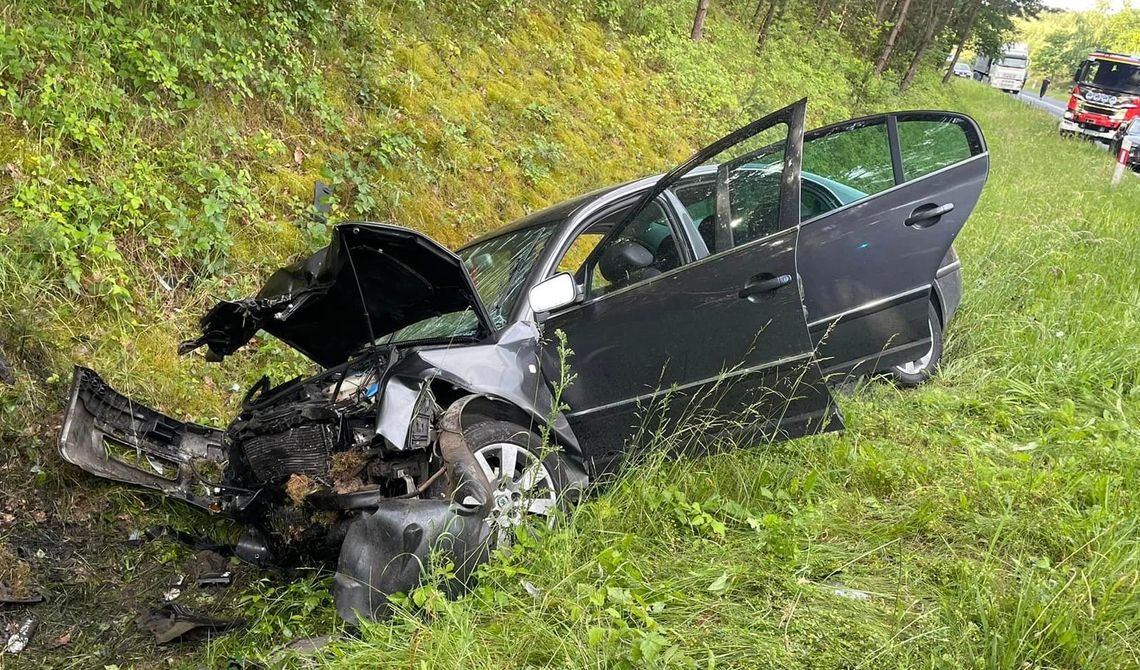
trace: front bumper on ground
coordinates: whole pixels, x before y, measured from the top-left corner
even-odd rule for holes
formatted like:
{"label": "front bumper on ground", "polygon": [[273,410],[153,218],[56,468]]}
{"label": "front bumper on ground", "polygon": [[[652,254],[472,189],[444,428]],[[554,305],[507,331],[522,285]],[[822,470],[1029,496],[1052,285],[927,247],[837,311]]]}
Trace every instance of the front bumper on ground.
{"label": "front bumper on ground", "polygon": [[1111,141],[1115,136],[1115,130],[1095,130],[1069,120],[1061,120],[1059,129],[1063,132],[1069,132],[1081,134],[1088,136]]}

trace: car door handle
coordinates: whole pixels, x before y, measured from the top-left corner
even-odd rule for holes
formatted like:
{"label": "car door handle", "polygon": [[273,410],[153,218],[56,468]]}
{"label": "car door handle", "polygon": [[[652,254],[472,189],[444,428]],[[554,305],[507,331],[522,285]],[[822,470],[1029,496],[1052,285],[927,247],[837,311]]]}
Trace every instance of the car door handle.
{"label": "car door handle", "polygon": [[738,293],[739,297],[743,299],[748,299],[760,294],[776,290],[791,283],[792,279],[791,275],[787,274],[776,276],[769,273],[763,273],[753,277],[749,281]]}
{"label": "car door handle", "polygon": [[912,211],[911,216],[904,221],[905,226],[923,228],[928,227],[937,223],[940,217],[954,210],[954,203],[947,203],[943,205],[926,204],[919,207]]}

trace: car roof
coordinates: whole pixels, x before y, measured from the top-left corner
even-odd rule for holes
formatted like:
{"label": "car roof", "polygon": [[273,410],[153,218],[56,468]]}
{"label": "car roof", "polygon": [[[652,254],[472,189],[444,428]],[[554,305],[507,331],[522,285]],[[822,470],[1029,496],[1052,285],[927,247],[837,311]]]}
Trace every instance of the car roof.
{"label": "car roof", "polygon": [[619,188],[625,184],[618,184],[579,195],[537,211],[531,213],[504,226],[495,229],[463,245],[460,250],[486,241],[502,235],[534,227],[543,226],[554,224],[567,220],[585,205]]}

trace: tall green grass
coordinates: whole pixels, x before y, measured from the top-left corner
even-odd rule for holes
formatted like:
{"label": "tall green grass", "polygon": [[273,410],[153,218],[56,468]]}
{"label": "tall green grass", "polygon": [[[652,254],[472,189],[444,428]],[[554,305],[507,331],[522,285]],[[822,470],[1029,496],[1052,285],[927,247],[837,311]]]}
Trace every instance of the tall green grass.
{"label": "tall green grass", "polygon": [[[474,594],[452,603],[428,585],[416,597],[424,605],[290,664],[324,667],[928,667],[933,668],[1140,667],[1139,555],[1136,494],[1140,461],[1140,231],[1140,179],[1109,189],[1110,160],[1093,146],[1058,139],[1055,120],[971,82],[956,82],[948,94],[924,78],[907,100],[892,98],[887,81],[858,89],[862,65],[847,46],[790,23],[759,59],[750,55],[749,30],[731,17],[714,15],[701,47],[688,43],[667,3],[626,3],[646,10],[616,34],[578,15],[559,17],[539,5],[518,10],[528,20],[496,26],[464,26],[461,12],[417,20],[419,7],[360,2],[336,10],[338,38],[303,50],[323,66],[324,113],[342,116],[343,133],[267,99],[236,106],[226,92],[204,86],[199,108],[176,113],[174,127],[127,126],[131,147],[180,147],[228,169],[252,166],[250,187],[266,216],[251,222],[235,209],[226,216],[233,242],[226,271],[163,289],[162,228],[148,218],[142,226],[160,237],[123,234],[125,261],[110,265],[133,294],[129,307],[110,307],[20,264],[16,218],[0,220],[0,338],[22,374],[18,387],[0,389],[4,454],[24,487],[29,464],[43,465],[38,485],[52,492],[107,498],[114,514],[134,521],[186,512],[138,512],[140,496],[81,478],[51,459],[52,411],[65,393],[67,365],[74,360],[97,366],[124,390],[188,418],[221,424],[238,398],[229,385],[268,370],[281,378],[304,367],[272,341],[219,367],[173,356],[173,347],[212,299],[248,292],[266,272],[312,241],[296,223],[312,182],[326,167],[345,180],[343,211],[396,219],[455,244],[529,209],[589,188],[662,169],[716,131],[809,93],[818,124],[872,109],[954,106],[979,118],[994,156],[991,180],[958,245],[967,282],[964,303],[949,333],[942,375],[921,390],[904,392],[876,382],[843,399],[848,432],[708,457],[644,463],[566,522],[488,565]],[[248,592],[243,608],[256,625],[207,645],[199,657],[210,668],[234,658],[269,660],[288,637],[339,632],[319,579],[288,586],[263,585]],[[0,127],[0,158],[20,168],[59,154],[56,164],[91,174],[92,191],[135,174],[121,163],[55,145],[14,122]],[[52,659],[91,666],[83,635]],[[396,160],[362,174],[346,159],[369,152]],[[36,183],[55,199],[73,184],[50,170]],[[161,17],[139,10],[129,28],[162,27]],[[361,186],[384,190],[373,211],[357,198]],[[55,15],[53,8],[11,14],[14,23]],[[32,171],[0,178],[5,194]],[[361,90],[384,103],[353,107]],[[159,184],[181,177],[144,173]],[[233,141],[235,162],[218,147]]]}

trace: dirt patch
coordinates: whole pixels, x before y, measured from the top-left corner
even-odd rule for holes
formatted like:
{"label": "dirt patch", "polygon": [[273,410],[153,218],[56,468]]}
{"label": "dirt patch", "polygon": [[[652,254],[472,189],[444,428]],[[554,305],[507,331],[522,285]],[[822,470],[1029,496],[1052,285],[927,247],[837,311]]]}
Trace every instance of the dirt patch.
{"label": "dirt patch", "polygon": [[[176,667],[193,662],[205,649],[199,644],[157,646],[152,635],[139,629],[135,621],[141,613],[162,605],[175,580],[184,580],[176,602],[222,619],[241,615],[240,597],[266,572],[187,545],[170,533],[148,534],[146,529],[171,526],[224,542],[230,529],[211,516],[149,492],[140,492],[109,482],[101,482],[62,462],[48,444],[37,456],[36,472],[48,473],[37,478],[28,476],[29,463],[18,459],[0,465],[0,580],[10,589],[42,595],[42,603],[0,606],[0,631],[34,618],[39,625],[28,647],[17,655],[5,656],[1,667],[99,668],[109,664],[124,667]],[[231,587],[198,588],[194,580],[203,573],[232,569],[235,579]]]}
{"label": "dirt patch", "polygon": [[0,546],[0,602],[9,599],[25,599],[31,597],[34,592],[31,581],[31,570],[27,563],[21,560],[5,547]]}
{"label": "dirt patch", "polygon": [[333,483],[333,490],[339,494],[347,494],[360,490],[365,485],[361,476],[368,461],[367,457],[360,450],[352,450],[333,454],[330,472]]}
{"label": "dirt patch", "polygon": [[286,494],[296,507],[300,507],[304,502],[305,498],[317,491],[319,486],[313,479],[306,475],[293,473],[290,477],[285,486],[285,490]]}

